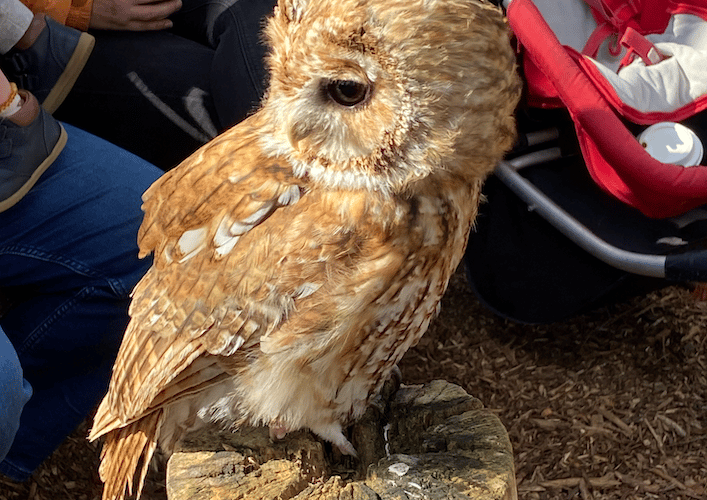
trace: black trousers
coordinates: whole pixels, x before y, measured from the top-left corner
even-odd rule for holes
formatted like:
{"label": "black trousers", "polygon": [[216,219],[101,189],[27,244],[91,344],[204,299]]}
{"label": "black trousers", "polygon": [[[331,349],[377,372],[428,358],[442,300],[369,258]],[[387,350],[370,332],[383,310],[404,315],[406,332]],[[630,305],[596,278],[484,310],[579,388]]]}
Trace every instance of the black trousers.
{"label": "black trousers", "polygon": [[267,87],[267,78],[264,63],[266,48],[262,40],[262,26],[274,8],[275,0],[184,0],[182,9],[171,17],[175,26],[167,32],[92,31],[96,41],[94,51],[68,97],[55,114],[57,118],[108,140],[167,170],[175,166],[205,142],[243,119],[256,108]]}

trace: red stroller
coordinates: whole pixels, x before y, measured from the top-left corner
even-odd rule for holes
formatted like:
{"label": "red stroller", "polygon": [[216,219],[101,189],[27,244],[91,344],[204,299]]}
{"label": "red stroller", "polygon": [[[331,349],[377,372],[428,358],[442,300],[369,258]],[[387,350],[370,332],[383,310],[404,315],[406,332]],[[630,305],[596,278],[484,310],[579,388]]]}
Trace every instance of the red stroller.
{"label": "red stroller", "polygon": [[487,183],[488,204],[481,208],[477,233],[472,235],[466,257],[470,281],[482,301],[501,315],[521,321],[544,322],[560,319],[622,288],[644,285],[655,287],[670,281],[707,281],[707,174],[702,145],[707,143],[707,1],[676,2],[665,0],[513,0],[503,3],[518,46],[519,64],[528,89],[524,105],[518,112],[520,143]]}

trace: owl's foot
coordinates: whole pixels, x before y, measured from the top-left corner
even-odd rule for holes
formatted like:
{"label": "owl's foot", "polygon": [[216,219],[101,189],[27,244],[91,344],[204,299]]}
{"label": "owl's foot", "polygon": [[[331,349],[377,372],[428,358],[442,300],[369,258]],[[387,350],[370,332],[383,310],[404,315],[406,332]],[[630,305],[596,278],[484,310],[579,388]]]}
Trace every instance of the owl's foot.
{"label": "owl's foot", "polygon": [[269,426],[269,436],[272,441],[280,440],[284,438],[288,432],[288,430],[286,426],[278,420],[273,420]]}
{"label": "owl's foot", "polygon": [[396,390],[401,385],[403,376],[401,371],[397,364],[393,366],[389,375],[389,380],[393,383]]}
{"label": "owl's foot", "polygon": [[341,438],[342,442],[335,442],[334,444],[337,448],[342,454],[351,456],[358,459],[358,454],[356,450],[349,440],[342,435]]}
{"label": "owl's foot", "polygon": [[374,396],[369,403],[372,407],[376,408],[381,415],[386,415],[389,402],[392,396],[399,388],[402,382],[402,373],[398,366],[394,365],[388,377],[379,393]]}
{"label": "owl's foot", "polygon": [[316,429],[311,429],[316,435],[325,440],[332,443],[342,454],[352,456],[358,459],[358,454],[355,448],[343,434],[342,429],[339,423],[329,425],[320,427]]}

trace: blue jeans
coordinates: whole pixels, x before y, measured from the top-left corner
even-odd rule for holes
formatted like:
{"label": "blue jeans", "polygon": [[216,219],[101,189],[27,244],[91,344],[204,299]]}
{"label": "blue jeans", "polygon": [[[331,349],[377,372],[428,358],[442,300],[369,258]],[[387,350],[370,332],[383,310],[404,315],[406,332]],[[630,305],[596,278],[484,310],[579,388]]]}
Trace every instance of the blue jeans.
{"label": "blue jeans", "polygon": [[[8,453],[0,465],[0,472],[17,481],[26,480],[32,472],[86,417],[106,391],[112,367],[128,318],[129,293],[150,265],[150,261],[137,259],[136,235],[141,219],[141,194],[161,173],[158,169],[128,152],[69,125],[65,125],[69,137],[67,145],[55,162],[21,201],[0,215],[0,289],[17,303],[0,318],[0,325],[14,348],[26,381],[31,385],[32,395],[24,406],[18,429]],[[18,383],[15,370],[12,386],[3,384],[0,395],[3,399],[13,397],[21,403],[27,396],[27,385]],[[10,396],[4,393],[7,386],[21,393]]]}
{"label": "blue jeans", "polygon": [[4,459],[13,441],[19,426],[22,409],[33,393],[30,385],[23,377],[22,368],[14,348],[2,329],[0,329],[0,460]]}

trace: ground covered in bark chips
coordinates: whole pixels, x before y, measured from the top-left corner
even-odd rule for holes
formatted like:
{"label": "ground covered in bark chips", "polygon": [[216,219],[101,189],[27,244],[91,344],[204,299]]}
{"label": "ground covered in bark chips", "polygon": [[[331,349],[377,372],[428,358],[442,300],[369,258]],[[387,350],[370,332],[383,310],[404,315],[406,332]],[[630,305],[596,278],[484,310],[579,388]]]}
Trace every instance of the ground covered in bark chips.
{"label": "ground covered in bark chips", "polygon": [[[514,449],[519,499],[541,499],[622,500],[647,499],[707,499],[707,301],[697,301],[689,287],[673,286],[551,325],[533,326],[515,324],[496,317],[477,302],[460,272],[456,274],[445,299],[441,314],[418,346],[407,354],[401,365],[404,383],[419,383],[441,378],[460,385],[498,415],[508,430]],[[85,422],[26,484],[14,484],[0,477],[0,500],[93,500],[101,497],[97,472],[99,448],[84,439],[89,425]],[[144,497],[148,500],[163,500],[166,494],[159,484],[151,484]]]}

